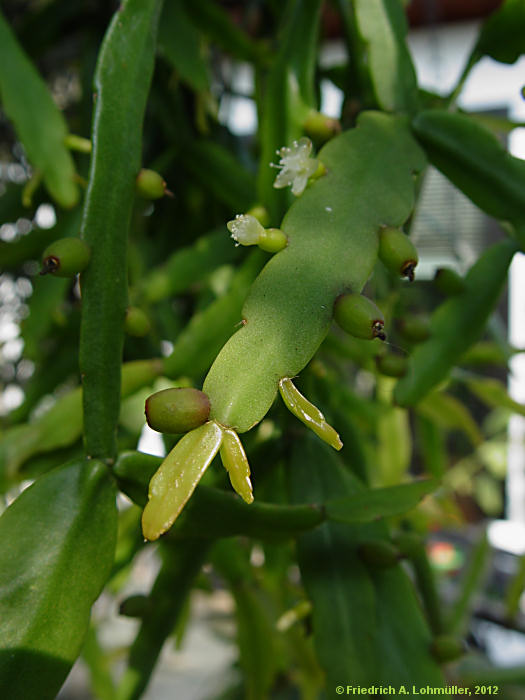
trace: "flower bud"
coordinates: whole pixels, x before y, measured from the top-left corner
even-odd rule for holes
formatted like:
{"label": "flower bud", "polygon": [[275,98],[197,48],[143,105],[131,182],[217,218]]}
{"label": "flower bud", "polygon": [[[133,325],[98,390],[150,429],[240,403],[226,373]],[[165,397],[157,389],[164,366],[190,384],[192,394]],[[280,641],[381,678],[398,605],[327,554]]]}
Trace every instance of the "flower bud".
{"label": "flower bud", "polygon": [[388,568],[397,564],[401,556],[399,549],[387,541],[378,539],[364,542],[358,546],[358,552],[361,559],[368,565],[373,568]]}
{"label": "flower bud", "polygon": [[466,286],[462,276],[452,269],[448,268],[441,268],[436,271],[434,279],[435,284],[439,291],[446,296],[455,296],[463,292]]}
{"label": "flower bud", "polygon": [[405,375],[407,370],[407,362],[406,358],[400,355],[392,353],[387,353],[383,355],[377,355],[375,358],[377,368],[380,373],[386,376],[394,377],[398,378]]}
{"label": "flower bud", "polygon": [[434,638],[431,644],[431,653],[437,661],[443,662],[447,662],[455,660],[461,657],[465,652],[465,650],[463,642],[455,637],[450,635],[439,635]]}
{"label": "flower bud", "polygon": [[226,225],[237,245],[243,245],[245,246],[256,245],[263,250],[268,252],[275,253],[286,247],[288,240],[286,236],[280,229],[274,228],[265,229],[256,217],[250,214],[245,214],[241,215],[236,215],[235,219],[229,221]]}
{"label": "flower bud", "polygon": [[205,423],[208,419],[210,411],[210,403],[207,395],[203,392],[193,388],[170,388],[154,393],[146,400],[145,411],[148,424],[154,431],[171,434],[185,433]]}
{"label": "flower bud", "polygon": [[50,273],[60,277],[71,277],[83,271],[87,266],[89,262],[91,254],[90,248],[82,239],[74,237],[59,239],[50,244],[45,250],[42,257],[42,269],[40,273],[42,275]]}
{"label": "flower bud", "polygon": [[270,217],[268,212],[266,208],[262,205],[256,204],[249,209],[245,214],[255,217],[263,227],[269,226],[270,221]]}
{"label": "flower bud", "polygon": [[379,232],[379,249],[378,253],[379,257],[385,266],[392,272],[397,275],[407,277],[410,281],[414,281],[414,271],[418,261],[418,257],[417,250],[408,236],[399,229],[394,227],[382,227]]}
{"label": "flower bud", "polygon": [[357,294],[346,294],[340,296],[336,301],[334,307],[334,318],[340,327],[348,333],[356,337],[364,339],[371,339],[378,338],[382,340],[387,339],[384,330],[384,318],[382,312],[373,302],[363,295]]}
{"label": "flower bud", "polygon": [[136,179],[136,192],[141,198],[154,200],[161,198],[168,192],[167,189],[166,183],[160,174],[155,171],[148,169],[142,169],[139,173]]}
{"label": "flower bud", "polygon": [[135,307],[128,307],[125,319],[125,332],[129,335],[136,337],[143,337],[149,333],[151,329],[151,324],[149,319],[142,309]]}

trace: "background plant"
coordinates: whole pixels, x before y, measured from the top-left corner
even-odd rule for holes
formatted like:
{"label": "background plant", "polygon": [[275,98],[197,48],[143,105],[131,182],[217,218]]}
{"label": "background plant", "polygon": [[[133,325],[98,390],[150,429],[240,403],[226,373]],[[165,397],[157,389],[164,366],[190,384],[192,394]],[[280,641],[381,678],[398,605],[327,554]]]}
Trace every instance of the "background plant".
{"label": "background plant", "polygon": [[[25,400],[7,416],[0,442],[0,481],[11,505],[0,518],[0,686],[8,698],[54,698],[78,655],[83,654],[97,698],[139,698],[147,685],[165,640],[185,626],[190,590],[226,587],[234,600],[241,680],[232,697],[333,696],[337,685],[501,683],[501,673],[475,664],[442,665],[458,654],[487,549],[483,539],[452,606],[441,605],[424,544],[428,529],[462,519],[454,493],[468,490],[490,495],[479,503],[497,515],[497,471],[492,466],[506,426],[501,409],[525,413],[525,408],[510,399],[501,380],[513,351],[504,340],[483,335],[501,294],[512,257],[523,245],[525,230],[525,165],[508,154],[490,131],[454,106],[469,69],[485,54],[509,63],[521,56],[525,13],[520,0],[509,0],[486,22],[457,89],[448,98],[419,91],[405,39],[406,23],[399,0],[358,0],[334,4],[344,30],[348,62],[327,72],[318,65],[323,4],[318,0],[247,5],[238,24],[217,2],[127,0],[117,9],[102,3],[83,8],[58,0],[45,5],[6,3],[0,23],[0,89],[5,149],[13,145],[22,166],[21,182],[6,180],[0,203],[1,221],[13,226],[14,240],[0,243],[3,268],[28,298],[22,326],[24,354],[15,367]],[[139,521],[149,482],[161,459],[135,451],[144,424],[143,401],[154,390],[171,385],[200,387],[211,364],[240,321],[243,301],[270,254],[234,246],[224,223],[251,210],[268,226],[279,227],[294,198],[288,189],[275,189],[274,151],[307,134],[319,150],[340,127],[318,113],[320,80],[327,76],[344,91],[341,130],[365,129],[367,109],[398,116],[371,117],[400,124],[436,167],[490,216],[505,223],[500,240],[485,251],[463,279],[441,280],[441,292],[404,282],[378,262],[365,290],[384,311],[390,345],[345,335],[334,326],[297,383],[339,431],[345,448],[338,453],[308,433],[276,401],[266,419],[244,437],[257,499],[249,506],[230,493],[223,467],[209,469],[172,529],[159,542],[160,571],[148,597],[123,602],[123,612],[141,619],[137,635],[126,654],[126,670],[117,679],[89,621],[90,608],[104,588],[118,596],[144,546]],[[255,140],[237,137],[217,120],[217,103],[234,92],[227,71],[231,58],[253,66],[259,127]],[[79,278],[38,277],[35,263],[54,240],[81,237],[92,253]],[[382,158],[378,143],[362,161],[364,214],[355,213],[355,224],[385,201],[383,184],[398,165]],[[136,194],[136,177],[143,166],[161,172],[173,196],[149,200]],[[57,222],[50,230],[31,224],[40,205],[53,201]],[[515,612],[524,577],[519,575],[508,593],[508,613]],[[253,565],[253,547],[264,553],[264,567]],[[135,503],[116,509],[119,490]],[[523,682],[523,669],[511,669],[506,679]],[[479,401],[475,417],[467,405],[469,395]],[[18,496],[27,479],[35,484]],[[314,280],[304,277],[305,294]],[[164,435],[167,450],[175,438]]]}

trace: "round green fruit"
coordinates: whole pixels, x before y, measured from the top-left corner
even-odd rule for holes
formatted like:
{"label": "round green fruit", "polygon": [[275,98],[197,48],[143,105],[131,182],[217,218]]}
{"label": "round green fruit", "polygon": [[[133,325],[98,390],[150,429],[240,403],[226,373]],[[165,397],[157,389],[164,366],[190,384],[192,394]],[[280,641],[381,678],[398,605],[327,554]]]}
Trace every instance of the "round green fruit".
{"label": "round green fruit", "polygon": [[178,434],[185,433],[205,423],[208,419],[210,411],[210,402],[207,395],[203,392],[193,388],[170,388],[154,393],[146,400],[145,411],[148,424],[154,431],[171,434]]}
{"label": "round green fruit", "polygon": [[139,196],[145,199],[153,199],[151,200],[162,198],[166,193],[166,183],[160,174],[155,171],[148,169],[142,169],[139,173],[136,179],[136,191]]}
{"label": "round green fruit", "polygon": [[414,281],[414,271],[418,262],[418,254],[414,245],[410,239],[402,230],[392,227],[383,227],[379,233],[379,249],[378,254],[380,259],[387,268],[396,275],[407,277],[410,281]]}
{"label": "round green fruit", "polygon": [[61,277],[72,277],[81,272],[87,267],[91,256],[91,252],[90,248],[82,239],[74,237],[59,239],[50,244],[45,250],[42,256],[42,275],[49,273]]}
{"label": "round green fruit", "polygon": [[382,340],[387,339],[384,330],[384,318],[382,312],[371,300],[364,296],[359,294],[347,294],[339,297],[336,301],[334,307],[334,318],[340,327],[348,333],[356,337],[364,339],[371,339],[378,338]]}
{"label": "round green fruit", "polygon": [[136,337],[144,337],[150,332],[151,328],[150,320],[143,310],[137,307],[129,307],[126,312],[125,323],[125,330],[127,334]]}

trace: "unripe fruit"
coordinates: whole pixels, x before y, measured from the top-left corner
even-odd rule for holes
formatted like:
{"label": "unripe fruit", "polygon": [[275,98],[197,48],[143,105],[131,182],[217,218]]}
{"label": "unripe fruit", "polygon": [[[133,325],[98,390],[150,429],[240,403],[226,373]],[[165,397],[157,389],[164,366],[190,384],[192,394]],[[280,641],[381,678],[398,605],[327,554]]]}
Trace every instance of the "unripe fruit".
{"label": "unripe fruit", "polygon": [[348,333],[362,339],[371,339],[378,338],[382,340],[387,339],[384,330],[384,318],[382,312],[371,300],[359,294],[347,294],[339,297],[336,301],[334,307],[334,318],[340,327]]}
{"label": "unripe fruit", "polygon": [[262,233],[258,242],[258,247],[267,252],[274,253],[281,251],[287,246],[288,240],[285,234],[280,229],[274,228],[264,229],[264,233]]}
{"label": "unripe fruit", "polygon": [[405,375],[408,367],[407,359],[403,356],[392,353],[388,353],[383,355],[377,355],[375,359],[377,368],[380,373],[386,376],[399,378]]}
{"label": "unripe fruit", "polygon": [[139,173],[136,179],[136,191],[138,195],[146,199],[157,199],[163,197],[167,192],[166,183],[160,174],[155,171],[147,169],[142,169]]}
{"label": "unripe fruit", "polygon": [[341,132],[341,123],[336,119],[330,117],[317,111],[312,109],[309,113],[303,124],[304,132],[317,142],[324,143]]}
{"label": "unripe fruit", "polygon": [[361,543],[358,548],[358,552],[361,559],[368,565],[373,568],[388,568],[397,564],[401,556],[399,550],[392,544],[384,540],[373,540]]}
{"label": "unripe fruit", "polygon": [[43,275],[49,273],[61,277],[71,277],[83,271],[87,266],[89,262],[91,254],[90,248],[81,238],[71,237],[67,238],[59,239],[50,244],[45,250],[42,257],[42,269],[40,273]]}
{"label": "unripe fruit", "polygon": [[263,227],[267,227],[270,222],[270,218],[269,214],[267,210],[264,206],[258,204],[251,207],[245,214],[255,217]]}
{"label": "unripe fruit", "polygon": [[125,616],[135,618],[143,618],[148,613],[151,606],[149,599],[146,595],[136,594],[128,597],[122,601],[119,607],[119,614]]}
{"label": "unripe fruit", "polygon": [[455,296],[463,292],[466,286],[463,277],[453,270],[449,268],[441,268],[436,271],[434,279],[435,285],[441,293],[447,296]]}
{"label": "unripe fruit", "polygon": [[464,655],[465,651],[463,642],[455,637],[450,635],[439,635],[434,638],[431,644],[431,653],[436,660],[442,662],[447,662],[455,660]]}
{"label": "unripe fruit", "polygon": [[403,318],[399,323],[399,329],[402,336],[407,340],[414,343],[419,343],[427,340],[430,336],[430,329],[428,319],[415,316]]}
{"label": "unripe fruit", "polygon": [[171,388],[154,393],[146,400],[145,411],[148,425],[154,430],[158,432],[173,434],[185,433],[198,427],[207,421],[210,413],[210,403],[207,395],[203,392],[193,388]]}
{"label": "unripe fruit", "polygon": [[151,329],[151,325],[148,317],[139,307],[129,307],[126,312],[125,323],[125,330],[127,334],[136,337],[143,337],[149,333]]}
{"label": "unripe fruit", "polygon": [[390,227],[382,227],[379,232],[379,249],[378,253],[379,257],[385,266],[395,274],[407,277],[410,281],[414,281],[414,271],[418,261],[418,254],[416,249],[409,237],[398,228]]}

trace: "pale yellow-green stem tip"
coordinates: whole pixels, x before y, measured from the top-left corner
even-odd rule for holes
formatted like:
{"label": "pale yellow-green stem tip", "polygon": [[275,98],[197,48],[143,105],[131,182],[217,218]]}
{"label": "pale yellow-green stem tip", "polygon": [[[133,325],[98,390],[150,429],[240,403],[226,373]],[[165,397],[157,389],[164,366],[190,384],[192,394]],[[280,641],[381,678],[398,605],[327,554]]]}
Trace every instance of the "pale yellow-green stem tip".
{"label": "pale yellow-green stem tip", "polygon": [[248,504],[252,503],[254,499],[250,477],[250,467],[242,444],[236,432],[230,429],[225,429],[223,433],[223,438],[220,450],[220,454],[222,462],[229,475],[232,487],[241,497]]}
{"label": "pale yellow-green stem tip", "polygon": [[64,143],[68,149],[79,152],[87,154],[91,153],[92,149],[92,144],[91,140],[70,133],[65,136]]}
{"label": "pale yellow-green stem tip", "polygon": [[285,632],[298,622],[304,619],[310,615],[312,611],[312,606],[311,602],[307,600],[303,600],[280,616],[276,623],[276,629],[281,632]]}
{"label": "pale yellow-green stem tip", "polygon": [[190,431],[180,440],[166,457],[151,480],[149,487],[148,502],[142,514],[142,529],[144,537],[151,541],[156,540],[172,526],[192,494],[198,483],[220,448],[223,436],[223,428],[214,421],[208,422]]}
{"label": "pale yellow-green stem tip", "polygon": [[328,424],[321,411],[305,398],[297,389],[290,378],[282,378],[279,383],[279,390],[285,404],[292,413],[324,441],[335,449],[339,450],[344,446],[338,434],[333,427]]}

